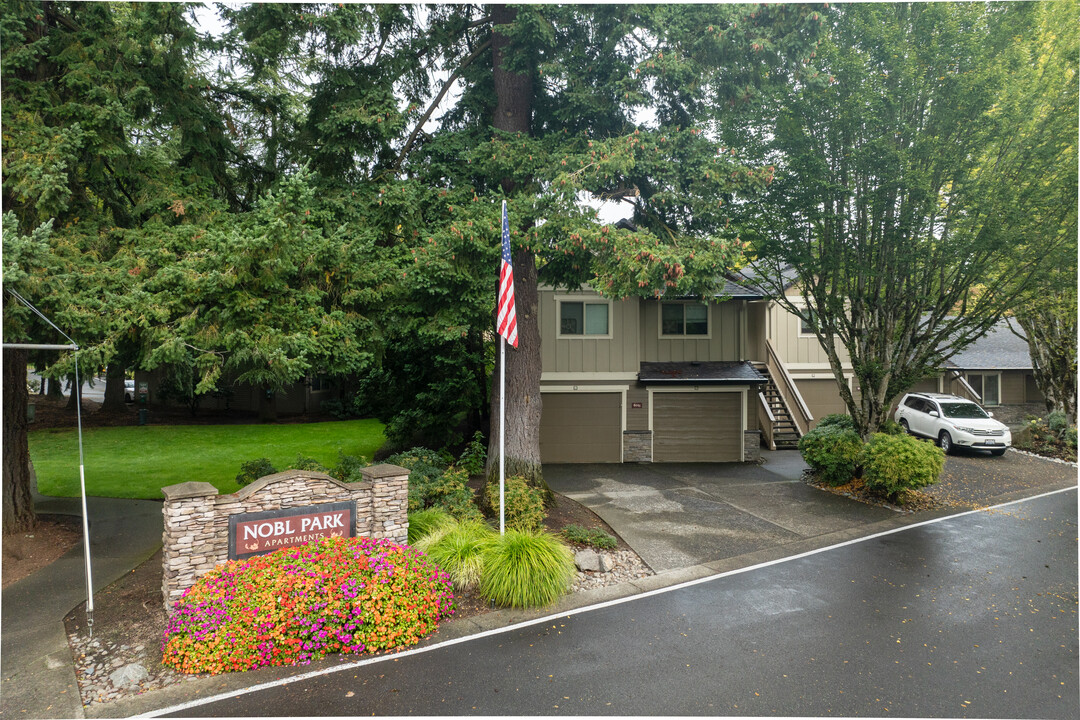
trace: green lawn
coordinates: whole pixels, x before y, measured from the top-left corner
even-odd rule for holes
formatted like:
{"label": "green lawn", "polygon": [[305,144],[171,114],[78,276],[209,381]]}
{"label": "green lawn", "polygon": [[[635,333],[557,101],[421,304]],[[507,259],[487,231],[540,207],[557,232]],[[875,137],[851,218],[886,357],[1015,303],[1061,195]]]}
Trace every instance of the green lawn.
{"label": "green lawn", "polygon": [[[135,426],[86,429],[83,435],[87,494],[91,496],[162,499],[161,487],[188,481],[210,482],[224,494],[238,490],[235,477],[244,461],[267,457],[280,470],[291,464],[299,453],[314,458],[328,467],[337,463],[339,450],[348,455],[363,455],[369,460],[385,440],[382,424],[372,419],[350,421],[277,425],[229,425]],[[46,429],[29,433],[29,447],[41,494],[53,496],[77,496],[79,492],[78,438],[75,430]]]}

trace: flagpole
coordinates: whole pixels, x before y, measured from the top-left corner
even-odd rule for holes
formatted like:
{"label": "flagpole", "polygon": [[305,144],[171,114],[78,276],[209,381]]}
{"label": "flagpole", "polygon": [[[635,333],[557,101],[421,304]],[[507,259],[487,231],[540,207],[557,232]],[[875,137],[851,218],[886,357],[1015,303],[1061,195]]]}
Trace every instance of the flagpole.
{"label": "flagpole", "polygon": [[506,340],[500,336],[500,408],[499,415],[500,419],[499,440],[500,522],[499,520],[500,535],[504,535],[505,531],[505,358]]}

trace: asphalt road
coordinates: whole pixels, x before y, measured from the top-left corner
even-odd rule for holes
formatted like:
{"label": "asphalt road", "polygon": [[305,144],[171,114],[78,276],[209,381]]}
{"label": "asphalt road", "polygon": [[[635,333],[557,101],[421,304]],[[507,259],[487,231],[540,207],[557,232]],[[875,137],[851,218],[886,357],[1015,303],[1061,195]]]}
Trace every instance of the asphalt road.
{"label": "asphalt road", "polygon": [[200,705],[174,708],[176,716],[455,715],[687,715],[1080,718],[1077,599],[1077,493],[1071,490],[994,509],[955,517],[777,563],[455,644],[439,646]]}

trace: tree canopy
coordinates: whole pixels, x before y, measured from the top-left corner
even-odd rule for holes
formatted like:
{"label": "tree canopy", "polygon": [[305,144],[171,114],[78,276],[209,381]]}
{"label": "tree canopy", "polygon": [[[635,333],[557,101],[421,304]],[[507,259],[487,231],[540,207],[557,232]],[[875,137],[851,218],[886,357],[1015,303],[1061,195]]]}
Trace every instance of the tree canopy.
{"label": "tree canopy", "polygon": [[[899,3],[884,5],[847,5],[833,15],[830,37],[818,53],[827,84],[790,86],[775,108],[775,133],[761,142],[761,151],[777,158],[777,182],[770,187],[755,227],[756,264],[778,299],[812,328],[827,352],[844,401],[864,435],[883,425],[893,398],[919,380],[938,371],[945,360],[975,340],[1007,312],[1041,293],[1035,279],[1069,236],[1070,219],[1075,244],[1076,129],[1075,51],[1075,23],[1051,42],[1039,22],[1049,4]],[[842,376],[841,350],[848,352],[860,392],[854,394]],[[792,274],[802,297],[784,297],[781,285]],[[1040,38],[1058,48],[1052,52],[1040,45]]]}

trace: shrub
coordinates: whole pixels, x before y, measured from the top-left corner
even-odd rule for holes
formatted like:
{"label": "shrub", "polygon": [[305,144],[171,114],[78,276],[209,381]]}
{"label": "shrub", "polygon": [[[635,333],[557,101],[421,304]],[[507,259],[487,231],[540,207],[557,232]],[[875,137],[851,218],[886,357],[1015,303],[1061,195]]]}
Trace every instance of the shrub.
{"label": "shrub", "polygon": [[1067,417],[1064,411],[1056,410],[1049,413],[1046,420],[1046,424],[1051,432],[1061,437],[1064,431],[1068,426]]}
{"label": "shrub", "polygon": [[611,550],[617,548],[617,539],[599,528],[587,529],[580,525],[572,524],[563,528],[561,535],[569,542],[591,546],[600,549]]}
{"label": "shrub", "polygon": [[480,431],[476,431],[459,458],[457,465],[466,470],[470,476],[482,474],[486,463],[487,452],[484,440],[483,435]]}
{"label": "shrub", "polygon": [[837,427],[843,429],[856,430],[854,419],[849,415],[845,413],[836,413],[826,415],[820,419],[814,429],[825,427]]}
{"label": "shrub", "polygon": [[327,473],[328,469],[313,458],[298,454],[296,458],[290,466],[291,469],[315,471]]}
{"label": "shrub", "polygon": [[459,520],[480,519],[482,516],[475,504],[473,491],[466,485],[468,478],[467,473],[452,466],[444,471],[436,467],[419,461],[412,470],[409,479],[408,503],[410,513],[434,507],[441,508]]}
{"label": "shrub", "polygon": [[409,527],[407,543],[411,546],[415,546],[423,539],[442,530],[446,530],[456,525],[454,518],[442,508],[430,508],[408,514]]}
{"label": "shrub", "polygon": [[163,663],[185,673],[241,671],[264,665],[288,665],[315,660],[331,653],[359,653],[415,644],[453,612],[449,578],[417,550],[385,540],[366,538],[330,538],[317,543],[224,564],[203,576],[174,605],[175,611],[168,624],[163,640]]}
{"label": "shrub", "polygon": [[412,470],[416,466],[425,465],[444,470],[451,464],[453,459],[446,451],[436,451],[420,447],[414,447],[409,450],[391,455],[384,459],[386,463],[400,466]]}
{"label": "shrub", "polygon": [[907,434],[902,425],[890,418],[882,424],[881,431],[882,432],[889,435],[902,435]]}
{"label": "shrub", "polygon": [[904,491],[924,487],[937,482],[943,469],[945,456],[943,451],[932,443],[922,442],[911,436],[875,433],[863,449],[863,478],[867,489],[884,495],[891,500],[897,500]]}
{"label": "shrub", "polygon": [[479,585],[480,595],[500,605],[519,608],[546,606],[554,602],[568,589],[576,572],[573,555],[569,548],[553,535],[545,532],[526,532],[508,529],[504,536],[497,536],[485,552],[483,573]]}
{"label": "shrub", "polygon": [[[540,529],[546,516],[542,491],[529,485],[523,477],[519,476],[505,477],[505,489],[504,506],[506,527],[525,531]],[[494,481],[487,484],[485,488],[486,502],[497,518],[500,505],[499,494],[499,484],[496,476]]]}
{"label": "shrub", "polygon": [[452,524],[443,532],[427,537],[436,538],[431,544],[426,544],[423,550],[438,567],[449,575],[455,588],[464,591],[474,588],[480,580],[485,563],[487,551],[498,536],[482,519]]}
{"label": "shrub", "polygon": [[856,474],[863,444],[860,437],[854,430],[832,425],[819,425],[800,439],[798,447],[803,458],[817,474],[822,481],[834,485],[839,485],[849,482]]}
{"label": "shrub", "polygon": [[263,457],[255,460],[252,460],[242,463],[240,471],[235,478],[237,483],[242,486],[245,486],[264,476],[274,474],[279,471],[273,466],[268,458]]}
{"label": "shrub", "polygon": [[341,482],[356,482],[362,480],[362,469],[368,466],[368,460],[363,456],[346,455],[339,448],[338,455],[338,461],[336,465],[327,472]]}

